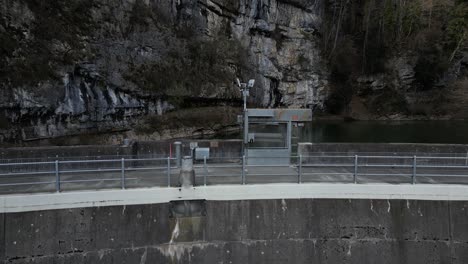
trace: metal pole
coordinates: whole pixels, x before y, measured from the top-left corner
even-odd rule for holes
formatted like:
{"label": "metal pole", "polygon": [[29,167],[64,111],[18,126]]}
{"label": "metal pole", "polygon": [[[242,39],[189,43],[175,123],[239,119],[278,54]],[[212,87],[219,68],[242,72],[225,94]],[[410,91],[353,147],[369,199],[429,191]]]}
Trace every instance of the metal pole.
{"label": "metal pole", "polygon": [[287,124],[287,144],[289,156],[291,155],[292,148],[291,143],[292,145],[292,123],[290,120]]}
{"label": "metal pole", "polygon": [[358,155],[355,155],[354,164],[354,171],[353,180],[355,184],[357,183],[357,179],[358,167]]}
{"label": "metal pole", "polygon": [[246,102],[247,100],[247,94],[246,87],[244,87],[242,91],[243,93],[243,101],[244,105],[243,106],[245,112],[247,108]]}
{"label": "metal pole", "polygon": [[415,156],[413,156],[413,167],[412,180],[412,184],[415,184],[416,182],[416,175],[417,161],[417,157]]}
{"label": "metal pole", "polygon": [[249,132],[248,123],[249,122],[248,115],[248,111],[246,110],[244,110],[244,119],[243,130],[244,128],[243,135],[243,143],[245,147],[244,148],[244,153],[242,154],[245,154],[246,147],[248,143],[248,130]]}
{"label": "metal pole", "polygon": [[207,167],[206,156],[204,156],[204,186],[206,186],[206,180],[208,172]]}
{"label": "metal pole", "polygon": [[242,184],[245,184],[245,154],[242,158]]}
{"label": "metal pole", "polygon": [[247,86],[244,82],[243,84],[242,82],[241,87],[242,92],[243,96],[243,103],[244,101],[243,110],[243,153],[241,154],[245,155],[246,153],[247,146],[248,142],[248,119],[247,100],[247,96],[248,92],[247,90]]}
{"label": "metal pole", "polygon": [[298,183],[301,184],[302,182],[302,155],[299,155],[299,161],[298,176]]}
{"label": "metal pole", "polygon": [[60,181],[59,166],[59,162],[57,159],[55,162],[55,168],[56,184],[56,191],[58,194],[61,190]]}
{"label": "metal pole", "polygon": [[121,188],[122,190],[125,189],[125,160],[123,157],[121,160]]}
{"label": "metal pole", "polygon": [[171,173],[170,168],[171,170],[170,165],[170,157],[167,157],[167,177],[168,187],[172,186],[171,185],[170,174]]}

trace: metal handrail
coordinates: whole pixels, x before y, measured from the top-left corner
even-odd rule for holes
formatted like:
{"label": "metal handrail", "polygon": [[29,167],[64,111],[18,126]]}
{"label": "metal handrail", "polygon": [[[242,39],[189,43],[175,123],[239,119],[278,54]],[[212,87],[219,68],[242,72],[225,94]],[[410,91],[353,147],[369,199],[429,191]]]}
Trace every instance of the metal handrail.
{"label": "metal handrail", "polygon": [[[273,176],[272,182],[278,181],[274,177],[282,176],[287,177],[296,177],[298,185],[304,182],[304,176],[321,175],[340,175],[351,176],[353,183],[359,183],[360,177],[379,177],[383,176],[410,177],[410,184],[416,184],[418,177],[468,177],[468,157],[460,157],[426,156],[356,155],[299,155],[284,157],[217,157],[210,159],[206,158],[193,166],[195,170],[199,170],[200,175],[195,176],[203,178],[203,186],[208,184],[208,177],[240,177],[240,184],[247,184],[250,177]],[[148,171],[156,172],[156,177],[166,176],[167,186],[171,188],[171,177],[178,168],[175,164],[176,158],[123,158],[117,159],[87,160],[63,160],[30,162],[0,163],[0,180],[8,179],[13,182],[0,182],[0,187],[13,186],[55,184],[55,192],[62,192],[62,184],[70,183],[115,181],[119,182],[122,189],[128,188],[126,182],[132,180],[139,180],[136,176],[126,174]],[[290,160],[290,164],[272,164],[268,165],[256,164],[248,164],[253,159],[267,159],[272,161],[286,158]],[[283,173],[274,170],[270,173],[259,170],[256,168],[284,168],[288,170]],[[90,173],[102,173],[103,175],[96,178],[88,178]],[[336,172],[336,168],[342,168],[343,172]],[[226,163],[213,162],[225,159]],[[134,163],[142,160],[143,165]],[[241,170],[237,173],[228,169]],[[156,163],[151,161],[160,161],[166,164]],[[389,168],[388,172],[378,170]],[[74,164],[85,164],[82,166],[74,166]],[[113,165],[98,165],[110,163]],[[18,181],[23,178],[26,182]],[[370,163],[369,159],[376,159]],[[38,177],[36,181],[30,179]],[[467,170],[467,175],[463,170]]]}
{"label": "metal handrail", "polygon": [[4,173],[0,174],[0,177],[5,176],[15,176],[32,175],[38,175],[51,174],[51,175],[55,173],[55,171],[40,171],[38,172],[31,173],[31,172],[8,173]]}
{"label": "metal handrail", "polygon": [[0,166],[10,166],[17,165],[15,166],[22,165],[33,165],[50,164],[54,164],[54,161],[50,161],[52,162],[27,162],[11,163],[0,163]]}

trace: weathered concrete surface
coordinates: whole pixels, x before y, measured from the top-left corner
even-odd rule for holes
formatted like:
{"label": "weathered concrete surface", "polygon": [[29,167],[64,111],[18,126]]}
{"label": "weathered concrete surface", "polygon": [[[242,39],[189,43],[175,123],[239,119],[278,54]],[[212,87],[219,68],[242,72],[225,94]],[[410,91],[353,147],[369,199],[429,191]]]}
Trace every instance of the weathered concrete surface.
{"label": "weathered concrete surface", "polygon": [[[71,159],[79,157],[87,157],[131,156],[135,158],[142,157],[166,157],[175,155],[175,146],[172,146],[172,154],[171,151],[171,145],[175,141],[136,141],[127,146],[121,145],[90,145],[68,146],[23,147],[11,148],[0,148],[0,159],[5,160],[40,160]],[[210,157],[215,157],[238,158],[242,156],[242,140],[189,140],[177,140],[182,142],[182,155],[190,155],[190,142],[197,142],[199,147],[210,147]]]}
{"label": "weathered concrete surface", "polygon": [[4,261],[5,257],[5,214],[0,214],[0,226],[1,224],[0,232],[0,263],[4,263],[2,261]]}
{"label": "weathered concrete surface", "polygon": [[[57,158],[64,159],[70,159],[74,157],[93,156],[122,156],[145,157],[149,155],[155,157],[166,157],[170,155],[172,141],[136,141],[128,146],[116,145],[92,145],[70,146],[29,147],[13,148],[0,148],[0,159],[21,159],[25,160],[40,159],[44,160]],[[468,151],[468,145],[462,144],[429,144],[407,143],[299,143],[299,151],[304,155],[311,153],[328,153],[332,152],[349,153],[398,153],[405,154],[412,153],[416,154],[431,153],[454,154],[462,154],[466,155]],[[182,155],[190,155],[190,142],[197,142],[199,147],[210,147],[210,157],[223,158],[238,158],[242,156],[242,140],[202,140],[178,140],[182,142]],[[174,156],[175,148],[173,145],[172,153]]]}
{"label": "weathered concrete surface", "polygon": [[468,202],[389,200],[354,200],[336,199],[322,200],[304,199],[293,200],[206,201],[206,216],[187,218],[171,218],[169,204],[161,204],[70,209],[2,214],[0,219],[5,218],[0,230],[5,252],[2,261],[9,263],[287,263],[468,263]]}

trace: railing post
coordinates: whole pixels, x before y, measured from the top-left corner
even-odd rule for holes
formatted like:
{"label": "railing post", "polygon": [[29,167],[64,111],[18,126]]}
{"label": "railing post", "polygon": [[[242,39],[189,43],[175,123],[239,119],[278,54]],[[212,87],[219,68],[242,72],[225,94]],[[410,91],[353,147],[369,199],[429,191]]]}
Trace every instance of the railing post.
{"label": "railing post", "polygon": [[298,175],[298,183],[301,184],[302,182],[302,155],[299,155],[299,160]]}
{"label": "railing post", "polygon": [[55,160],[55,168],[56,184],[56,191],[58,194],[61,190],[60,180],[59,167],[59,161],[57,160]]}
{"label": "railing post", "polygon": [[245,154],[242,158],[242,177],[241,175],[242,179],[241,179],[243,186],[245,183],[245,171],[246,165],[245,167],[246,163],[245,165],[246,158],[245,160]]}
{"label": "railing post", "polygon": [[415,156],[413,156],[413,167],[412,180],[412,184],[415,184],[416,182],[416,175],[417,161],[417,157]]}
{"label": "railing post", "polygon": [[354,168],[353,181],[355,185],[357,182],[358,166],[358,155],[355,155],[354,162]]}
{"label": "railing post", "polygon": [[171,174],[169,173],[171,173],[170,168],[171,170],[170,165],[170,157],[167,157],[167,177],[168,187],[172,186],[171,185],[171,181],[170,178]]}
{"label": "railing post", "polygon": [[204,156],[204,186],[206,186],[206,180],[208,172],[207,167],[207,163],[206,156]]}
{"label": "railing post", "polygon": [[121,158],[121,189],[124,190],[125,188],[125,159],[123,158]]}

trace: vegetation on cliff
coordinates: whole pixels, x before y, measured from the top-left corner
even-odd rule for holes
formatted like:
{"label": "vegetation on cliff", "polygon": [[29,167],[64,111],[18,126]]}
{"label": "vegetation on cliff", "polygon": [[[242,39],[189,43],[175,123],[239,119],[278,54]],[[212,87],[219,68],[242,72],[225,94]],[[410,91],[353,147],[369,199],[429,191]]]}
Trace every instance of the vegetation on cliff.
{"label": "vegetation on cliff", "polygon": [[[21,27],[12,22],[20,18],[10,17],[13,13],[6,16],[0,16],[0,57],[0,85],[6,85],[10,87],[26,86],[30,85],[35,86],[37,82],[61,79],[63,76],[57,76],[57,68],[88,59],[86,56],[89,52],[83,40],[84,36],[91,34],[97,24],[90,15],[92,8],[97,6],[97,2],[90,0],[67,1],[63,0],[53,1],[21,0],[19,4],[27,6],[24,12],[31,10],[33,13],[20,14],[24,16]],[[11,2],[4,8],[18,8],[15,3]]]}
{"label": "vegetation on cliff", "polygon": [[[161,115],[177,109],[240,105],[239,93],[234,84],[235,76],[258,80],[250,96],[252,103],[264,107],[311,107],[328,113],[349,115],[354,118],[411,118],[415,115],[423,115],[428,118],[468,118],[468,73],[467,30],[468,2],[459,0],[290,0],[252,1],[221,0],[201,1],[176,0],[160,1],[131,0],[127,1],[69,0],[44,1],[36,0],[0,0],[0,137],[0,141],[13,138],[22,140],[57,136],[92,130],[130,129],[142,118],[155,115],[157,120],[144,120],[164,127]],[[195,122],[201,121],[183,110]]]}
{"label": "vegetation on cliff", "polygon": [[[330,63],[332,92],[328,103],[329,109],[336,113],[346,110],[354,96],[360,95],[371,99],[365,102],[370,109],[375,112],[381,111],[387,113],[396,112],[414,114],[404,97],[413,92],[439,92],[447,93],[452,88],[456,88],[460,81],[467,77],[466,69],[467,65],[460,65],[461,61],[466,55],[468,44],[468,2],[460,0],[368,0],[360,1],[338,0],[329,2],[326,8],[324,32],[322,48]],[[384,75],[383,84],[376,84],[373,78],[375,91],[362,91],[358,78],[364,76],[379,76]],[[402,72],[402,61],[410,66],[408,72]],[[406,83],[401,83],[401,79],[407,77]],[[438,114],[435,110],[430,114]],[[435,100],[441,99],[434,95]],[[400,58],[400,64],[396,63]]]}

